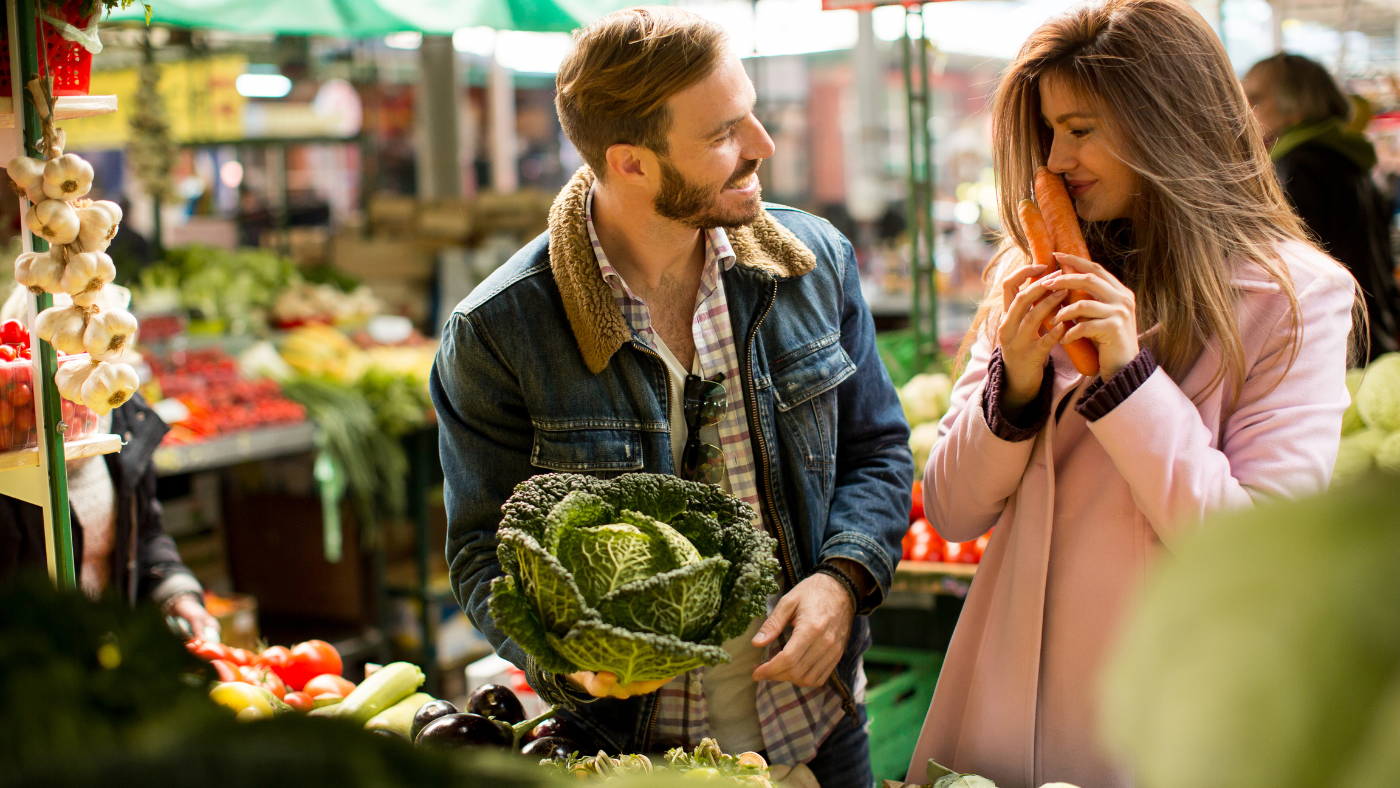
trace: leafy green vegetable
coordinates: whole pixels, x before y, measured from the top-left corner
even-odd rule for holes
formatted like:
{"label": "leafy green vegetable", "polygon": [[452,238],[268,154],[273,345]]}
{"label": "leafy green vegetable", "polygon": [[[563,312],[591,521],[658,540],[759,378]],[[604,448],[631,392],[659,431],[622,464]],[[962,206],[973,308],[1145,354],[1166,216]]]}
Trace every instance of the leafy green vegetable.
{"label": "leafy green vegetable", "polygon": [[283,383],[282,394],[306,407],[308,416],[318,426],[316,440],[319,448],[328,452],[343,469],[359,517],[370,543],[378,534],[377,527],[381,516],[394,517],[404,513],[406,503],[405,480],[408,470],[407,456],[398,438],[381,430],[376,414],[363,394],[353,387],[320,378],[303,377]]}
{"label": "leafy green vegetable", "polygon": [[766,612],[766,598],[777,589],[773,539],[755,527],[753,508],[715,487],[687,482],[667,475],[629,474],[607,482],[579,475],[555,474],[535,477],[519,485],[506,503],[498,537],[498,557],[506,574],[492,583],[491,611],[497,625],[547,670],[554,672],[612,671],[621,683],[665,679],[698,667],[730,661],[720,644],[743,633],[753,619]]}
{"label": "leafy green vegetable", "polygon": [[265,325],[266,313],[284,289],[301,281],[301,277],[294,263],[268,250],[249,248],[230,250],[199,245],[191,245],[168,250],[162,263],[144,269],[134,290],[134,300],[139,303],[178,286],[180,304],[202,320],[223,324],[230,334],[248,333]]}
{"label": "leafy green vegetable", "polygon": [[363,395],[373,410],[380,429],[390,436],[399,437],[425,425],[428,411],[432,406],[427,386],[415,376],[398,374],[377,366],[370,366],[356,382],[356,387]]}
{"label": "leafy green vegetable", "polygon": [[1150,581],[1144,599],[1109,668],[1101,719],[1110,744],[1133,765],[1141,788],[1302,788],[1306,787],[1367,788],[1395,785],[1400,747],[1400,575],[1400,484],[1394,474],[1374,472],[1323,496],[1220,517],[1178,547]]}
{"label": "leafy green vegetable", "polygon": [[1355,395],[1357,411],[1367,427],[1389,431],[1400,429],[1400,352],[1384,354],[1370,363]]}

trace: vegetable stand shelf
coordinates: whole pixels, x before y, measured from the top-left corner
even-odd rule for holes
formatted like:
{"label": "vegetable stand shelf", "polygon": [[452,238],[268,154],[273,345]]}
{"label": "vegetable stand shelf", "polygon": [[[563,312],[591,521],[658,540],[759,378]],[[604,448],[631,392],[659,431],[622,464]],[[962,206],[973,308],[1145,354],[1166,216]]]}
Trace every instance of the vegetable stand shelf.
{"label": "vegetable stand shelf", "polygon": [[965,597],[977,570],[977,564],[934,562],[903,560],[897,566],[891,589],[891,601],[898,602],[899,596],[910,596],[935,594]]}
{"label": "vegetable stand shelf", "polygon": [[[9,452],[0,453],[0,494],[6,495],[42,506],[48,499],[48,476],[41,468],[38,446]],[[79,438],[64,444],[65,459],[69,460],[117,452],[121,450],[122,442],[120,436],[108,434]]]}
{"label": "vegetable stand shelf", "polygon": [[154,459],[158,474],[162,476],[190,473],[314,450],[315,426],[309,422],[300,423],[238,432],[195,443],[163,446],[156,451]]}

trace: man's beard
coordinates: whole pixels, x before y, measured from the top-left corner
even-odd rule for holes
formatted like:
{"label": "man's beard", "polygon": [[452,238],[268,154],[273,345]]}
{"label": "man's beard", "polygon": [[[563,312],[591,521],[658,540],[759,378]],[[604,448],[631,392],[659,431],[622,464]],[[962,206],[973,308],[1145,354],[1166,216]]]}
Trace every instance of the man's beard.
{"label": "man's beard", "polygon": [[739,208],[729,210],[720,207],[723,190],[736,187],[759,169],[762,159],[743,160],[721,190],[716,191],[711,186],[692,183],[663,157],[660,157],[661,188],[654,200],[654,207],[658,214],[688,227],[703,229],[718,227],[732,229],[752,223],[760,214],[761,188]]}

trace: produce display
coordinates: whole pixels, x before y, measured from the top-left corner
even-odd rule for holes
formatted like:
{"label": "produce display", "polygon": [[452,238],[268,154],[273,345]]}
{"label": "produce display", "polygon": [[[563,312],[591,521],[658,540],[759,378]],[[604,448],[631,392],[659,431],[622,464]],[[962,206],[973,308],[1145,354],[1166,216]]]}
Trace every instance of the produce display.
{"label": "produce display", "polygon": [[[689,753],[680,748],[669,750],[665,756],[666,764],[655,769],[676,775],[688,781],[722,781],[740,785],[772,788],[768,764],[760,754],[753,752],[742,753],[736,756],[724,754],[715,740],[706,738]],[[594,756],[565,755],[542,760],[541,765],[577,779],[625,777],[654,774],[654,765],[649,757],[639,754],[626,754],[615,757],[600,752]]]}
{"label": "produce display", "polygon": [[273,324],[280,328],[291,328],[316,323],[341,324],[362,322],[380,312],[381,305],[367,286],[361,285],[348,292],[333,284],[303,282],[288,287],[277,298],[272,307],[271,314]]}
{"label": "produce display", "polygon": [[658,474],[627,474],[607,482],[580,475],[552,474],[533,477],[519,485],[503,507],[504,516],[498,531],[498,556],[505,575],[492,582],[490,608],[494,621],[545,669],[562,675],[584,670],[614,672],[619,684],[667,679],[698,667],[729,662],[721,643],[742,633],[754,618],[766,613],[765,599],[776,590],[775,539],[752,526],[753,508],[717,488]]}
{"label": "produce display", "polygon": [[938,422],[948,410],[953,386],[952,377],[943,373],[922,373],[915,376],[897,391],[906,418],[911,428],[910,445],[914,458],[916,478],[921,478],[937,436]]}
{"label": "produce display", "polygon": [[[926,765],[926,782],[919,788],[996,788],[996,782],[979,775],[967,773],[959,773],[930,759]],[[1078,788],[1072,784],[1062,782],[1041,783],[1040,788]],[[902,785],[906,788],[913,788],[913,784],[902,784],[895,781],[885,780],[885,788],[898,788]]]}
{"label": "produce display", "polygon": [[77,357],[62,361],[55,377],[61,397],[103,415],[125,403],[135,392],[140,382],[133,367],[118,360],[134,340],[138,324],[122,303],[115,301],[106,287],[116,276],[115,266],[105,251],[116,234],[123,213],[117,203],[85,199],[93,184],[94,173],[91,165],[75,154],[63,154],[64,134],[52,126],[52,99],[43,91],[35,91],[35,99],[47,99],[49,106],[41,108],[45,160],[16,156],[6,168],[16,192],[31,203],[23,217],[26,228],[49,243],[49,250],[23,253],[15,261],[15,280],[35,293],[63,294],[68,297],[39,313],[33,330],[58,351]]}
{"label": "produce display", "polygon": [[150,399],[171,398],[182,404],[188,414],[177,419],[164,412],[173,427],[162,442],[167,445],[192,443],[228,433],[280,424],[302,422],[306,417],[306,408],[282,395],[280,387],[272,380],[247,380],[241,375],[237,362],[220,349],[211,348],[194,351],[183,351],[161,358],[150,358],[155,378],[155,388]]}
{"label": "produce display", "polygon": [[1348,370],[1347,385],[1353,400],[1343,416],[1342,438],[1332,480],[1334,486],[1347,483],[1361,477],[1374,468],[1400,473],[1400,353],[1387,353],[1375,359],[1367,368]]}
{"label": "produce display", "polygon": [[142,313],[159,314],[185,310],[191,315],[190,331],[194,333],[239,335],[264,331],[268,324],[268,314],[282,291],[301,283],[301,275],[293,262],[267,250],[250,248],[229,250],[199,245],[191,245],[168,250],[163,261],[142,270],[138,282],[133,285],[133,300]]}
{"label": "produce display", "polygon": [[903,559],[916,561],[979,564],[990,539],[991,531],[975,540],[966,542],[947,542],[933,528],[924,515],[922,481],[915,481],[910,517],[911,524],[903,539]]}

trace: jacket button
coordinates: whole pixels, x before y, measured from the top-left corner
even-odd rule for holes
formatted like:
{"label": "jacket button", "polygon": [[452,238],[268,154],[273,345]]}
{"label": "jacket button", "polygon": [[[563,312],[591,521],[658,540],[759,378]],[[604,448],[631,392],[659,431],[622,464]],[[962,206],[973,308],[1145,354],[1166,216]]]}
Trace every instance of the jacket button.
{"label": "jacket button", "polygon": [[133,437],[132,432],[126,431],[123,435],[123,443],[130,443]]}
{"label": "jacket button", "polygon": [[138,411],[136,414],[136,420],[139,422],[143,422],[146,416],[147,415],[143,412]]}

